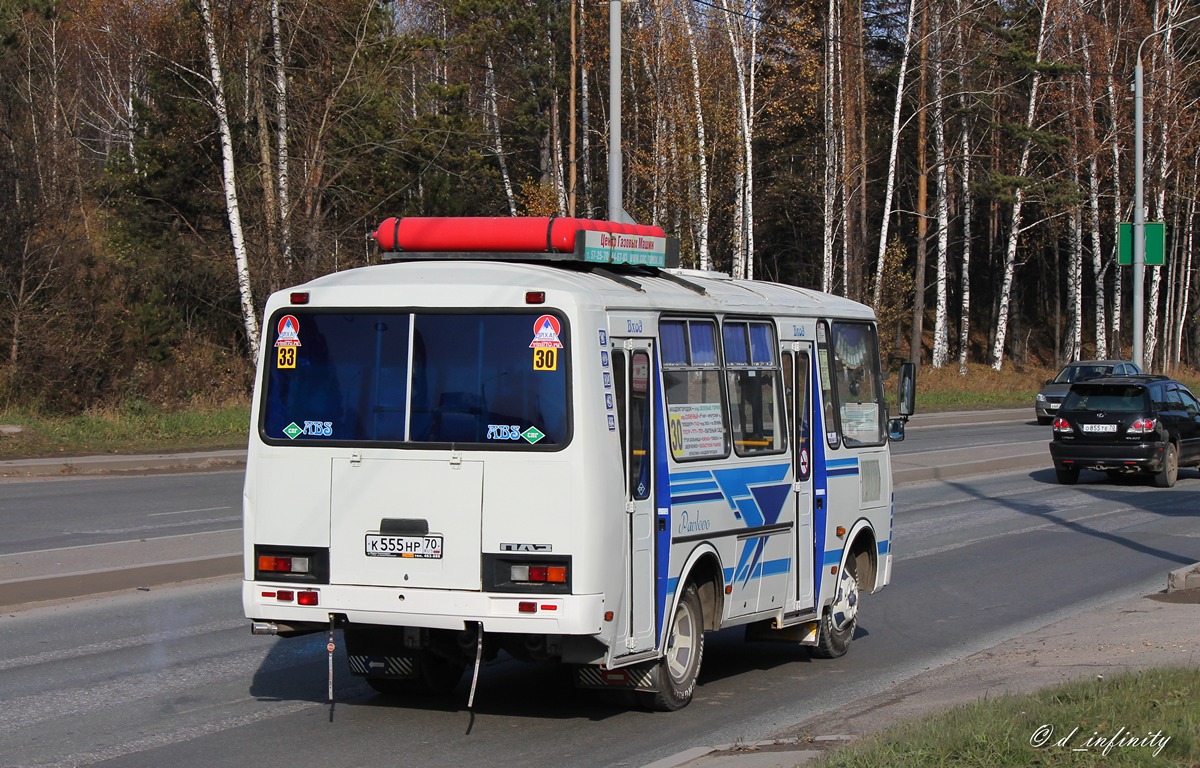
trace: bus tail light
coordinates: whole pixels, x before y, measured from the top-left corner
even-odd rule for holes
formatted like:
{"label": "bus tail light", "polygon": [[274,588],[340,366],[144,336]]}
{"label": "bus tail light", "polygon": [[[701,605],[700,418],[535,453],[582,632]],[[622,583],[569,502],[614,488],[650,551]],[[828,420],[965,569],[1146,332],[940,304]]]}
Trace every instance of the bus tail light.
{"label": "bus tail light", "polygon": [[310,558],[295,556],[294,557],[270,555],[259,555],[257,559],[259,572],[266,574],[295,574],[306,575],[310,573]]}
{"label": "bus tail light", "polygon": [[510,581],[517,583],[540,583],[567,584],[567,570],[566,566],[515,564],[510,567]]}
{"label": "bus tail light", "polygon": [[305,590],[297,593],[297,604],[304,606],[317,606],[319,603],[319,593],[314,590]]}
{"label": "bus tail light", "polygon": [[278,582],[293,582],[313,584],[329,584],[329,552],[327,548],[296,546],[276,546],[255,544],[252,563],[255,571],[254,577],[255,581]]}
{"label": "bus tail light", "polygon": [[572,559],[570,555],[547,555],[506,553],[483,553],[483,572],[484,590],[489,592],[569,594],[572,590]]}

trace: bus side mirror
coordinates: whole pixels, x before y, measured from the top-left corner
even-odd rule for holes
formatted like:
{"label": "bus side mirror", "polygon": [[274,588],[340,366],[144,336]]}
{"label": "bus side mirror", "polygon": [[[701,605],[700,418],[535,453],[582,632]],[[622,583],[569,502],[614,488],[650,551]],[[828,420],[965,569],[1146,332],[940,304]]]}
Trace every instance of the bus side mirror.
{"label": "bus side mirror", "polygon": [[902,363],[899,370],[898,399],[899,416],[888,421],[888,430],[889,440],[897,442],[904,440],[906,423],[915,410],[915,386],[916,368],[913,363]]}
{"label": "bus side mirror", "polygon": [[905,420],[915,412],[916,366],[909,361],[900,365],[899,378],[899,391],[898,400],[900,417]]}

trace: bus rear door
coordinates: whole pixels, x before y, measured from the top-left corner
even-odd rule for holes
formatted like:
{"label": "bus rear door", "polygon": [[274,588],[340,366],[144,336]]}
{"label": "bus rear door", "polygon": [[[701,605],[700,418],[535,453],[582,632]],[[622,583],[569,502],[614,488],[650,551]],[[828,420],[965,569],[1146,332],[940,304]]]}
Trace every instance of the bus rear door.
{"label": "bus rear door", "polygon": [[655,644],[654,580],[655,562],[654,436],[652,420],[654,388],[652,342],[644,339],[614,339],[612,356],[618,426],[623,450],[627,556],[625,620],[628,628],[626,648],[615,650],[614,656],[651,650]]}
{"label": "bus rear door", "polygon": [[782,357],[790,432],[794,483],[792,496],[795,504],[796,534],[795,598],[798,611],[814,607],[813,591],[814,563],[812,470],[811,413],[812,342],[785,342]]}

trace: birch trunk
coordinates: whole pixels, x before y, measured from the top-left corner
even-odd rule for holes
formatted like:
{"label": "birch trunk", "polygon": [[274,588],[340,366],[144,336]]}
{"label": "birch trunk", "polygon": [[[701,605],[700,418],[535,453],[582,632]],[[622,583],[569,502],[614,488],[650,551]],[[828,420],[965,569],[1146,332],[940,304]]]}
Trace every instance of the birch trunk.
{"label": "birch trunk", "polygon": [[700,269],[707,270],[711,268],[709,249],[710,212],[709,193],[708,167],[705,124],[702,107],[699,61],[691,15],[692,0],[684,0],[681,15],[685,26],[692,77],[692,106],[696,128],[698,175],[697,185],[698,209],[694,225],[698,261]]}
{"label": "birch trunk", "polygon": [[[1015,272],[1017,252],[1022,220],[1021,216],[1024,197],[1024,187],[1018,186],[1015,192],[1007,243],[998,317],[996,336],[992,352],[992,369],[999,372],[1003,365],[1003,356],[1009,319],[1012,288]],[[1033,73],[1025,127],[1028,131],[1033,128],[1036,116],[1038,95],[1041,79],[1040,69]],[[1036,52],[1036,63],[1041,64],[1045,47],[1049,12],[1049,0],[1043,0]],[[1022,178],[1027,174],[1032,148],[1032,138],[1027,138],[1023,145],[1017,175]]]}
{"label": "birch trunk", "polygon": [[[1069,244],[1067,256],[1068,320],[1066,360],[1081,360],[1082,334],[1082,213],[1079,205],[1072,205],[1068,217],[1068,238]],[[1071,180],[1075,188],[1080,188],[1078,147],[1080,140],[1078,121],[1071,120],[1072,140],[1067,149],[1067,161]],[[1079,95],[1074,79],[1068,87],[1068,102],[1073,113],[1078,113]],[[1074,51],[1074,35],[1072,29],[1067,30],[1068,51]]]}
{"label": "birch trunk", "polygon": [[837,126],[835,122],[834,99],[836,76],[835,38],[837,11],[837,0],[828,0],[828,5],[825,34],[824,60],[824,131],[825,139],[822,261],[822,292],[832,293],[834,276],[834,261],[833,257],[837,194],[837,178],[836,169],[839,161],[837,149]]}
{"label": "birch trunk", "polygon": [[942,61],[942,22],[940,4],[934,3],[932,7],[933,42],[931,54],[934,60],[932,85],[933,93],[934,146],[935,160],[935,206],[937,218],[937,253],[935,287],[936,297],[934,336],[931,362],[934,368],[942,368],[946,363],[949,355],[948,346],[948,286],[947,282],[949,234],[949,212],[944,108],[942,102],[944,73]]}
{"label": "birch trunk", "polygon": [[236,177],[231,130],[224,91],[222,74],[214,33],[210,0],[199,0],[204,39],[209,61],[215,113],[217,118],[222,152],[223,187],[234,255],[244,328],[247,335],[247,345],[252,359],[257,363],[259,352],[259,328],[255,304],[252,293],[248,260],[235,181]]}
{"label": "birch trunk", "polygon": [[[1094,286],[1094,311],[1095,359],[1108,359],[1108,348],[1106,331],[1105,284],[1105,271],[1103,266],[1100,223],[1100,179],[1096,152],[1091,152],[1088,161],[1088,198],[1089,228]],[[1081,44],[1084,61],[1085,116],[1088,134],[1095,146],[1101,145],[1096,133],[1095,111],[1092,97],[1093,85],[1091,74],[1091,41],[1086,29],[1082,31]],[[1113,114],[1114,123],[1117,116]]]}
{"label": "birch trunk", "polygon": [[882,277],[885,269],[889,229],[893,202],[898,155],[901,111],[909,59],[912,47],[916,4],[916,0],[910,0],[906,26],[905,38],[898,79],[892,119],[892,129],[881,226],[873,299],[874,306],[879,308],[882,298]]}
{"label": "birch trunk", "polygon": [[1195,191],[1200,187],[1200,151],[1193,156],[1192,180],[1191,187],[1193,193],[1187,197],[1187,209],[1184,226],[1184,249],[1180,256],[1181,266],[1181,282],[1179,294],[1180,317],[1186,320],[1180,326],[1174,342],[1173,359],[1177,362],[1182,362],[1182,342],[1187,318],[1192,316],[1189,309],[1191,290],[1191,278],[1193,266],[1193,249],[1195,242],[1195,222],[1197,211]]}
{"label": "birch trunk", "polygon": [[[961,288],[960,292],[961,310],[959,340],[959,375],[966,375],[970,343],[970,304],[971,294],[970,277],[972,242],[973,205],[970,184],[972,166],[971,129],[972,125],[966,91],[962,90],[959,96],[961,110],[960,137],[960,150],[962,155],[961,182],[963,247],[961,261]],[[957,35],[958,63],[960,72],[965,72],[966,58],[966,48],[963,36],[963,27],[966,22],[963,12],[962,0],[957,0],[956,5],[958,10]]]}
{"label": "birch trunk", "polygon": [[280,245],[285,269],[290,271],[292,267],[292,255],[290,225],[289,144],[286,61],[284,54],[282,37],[279,0],[271,0],[270,7],[273,47],[273,57],[276,98],[277,142],[276,171],[278,192]]}
{"label": "birch trunk", "polygon": [[[732,52],[738,89],[738,120],[741,131],[740,180],[735,186],[737,197],[735,204],[734,229],[736,240],[734,259],[734,276],[752,279],[754,251],[753,222],[753,155],[752,150],[754,119],[754,95],[756,65],[757,9],[755,0],[749,0],[745,12],[733,11],[730,0],[722,0],[722,7],[725,13],[726,29]],[[745,19],[749,19],[749,33],[744,28]],[[749,53],[743,47],[749,44]]]}
{"label": "birch trunk", "polygon": [[498,113],[498,96],[495,81],[495,70],[492,56],[489,52],[485,57],[485,105],[488,127],[492,135],[492,149],[496,155],[506,199],[511,216],[517,216],[517,209],[514,191],[507,165]]}
{"label": "birch trunk", "polygon": [[[1115,357],[1121,357],[1121,333],[1123,290],[1123,276],[1120,267],[1116,265],[1117,259],[1116,253],[1120,239],[1119,231],[1123,208],[1120,163],[1121,154],[1120,133],[1114,130],[1111,137],[1112,169],[1112,248],[1108,261],[1114,268],[1112,309],[1110,318],[1111,346],[1110,353]],[[1117,46],[1112,46],[1108,65],[1105,89],[1108,110],[1115,124],[1120,114],[1120,99],[1115,74],[1116,70]],[[1101,22],[1107,29],[1112,25],[1108,20],[1108,3],[1101,3]]]}

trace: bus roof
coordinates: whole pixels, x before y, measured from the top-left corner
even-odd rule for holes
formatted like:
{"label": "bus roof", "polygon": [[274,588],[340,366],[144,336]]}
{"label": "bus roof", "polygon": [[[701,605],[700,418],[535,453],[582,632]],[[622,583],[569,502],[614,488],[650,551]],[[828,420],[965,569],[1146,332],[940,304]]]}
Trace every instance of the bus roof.
{"label": "bus roof", "polygon": [[[846,298],[789,285],[763,281],[733,279],[720,273],[685,269],[615,270],[597,266],[579,269],[544,263],[520,263],[489,261],[457,260],[453,261],[413,261],[356,268],[320,277],[289,291],[308,290],[314,293],[313,306],[479,306],[481,293],[491,294],[493,303],[505,303],[495,292],[513,288],[512,296],[527,291],[561,291],[572,295],[575,304],[617,309],[720,313],[758,313],[776,315],[811,315],[875,319],[872,308]],[[282,291],[280,300],[286,304],[288,291]]]}

